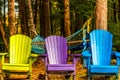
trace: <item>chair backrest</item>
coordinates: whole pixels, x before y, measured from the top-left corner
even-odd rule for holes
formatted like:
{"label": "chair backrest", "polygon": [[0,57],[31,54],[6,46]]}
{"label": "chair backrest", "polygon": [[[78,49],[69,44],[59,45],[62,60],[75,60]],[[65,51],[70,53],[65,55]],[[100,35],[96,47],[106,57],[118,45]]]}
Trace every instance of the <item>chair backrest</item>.
{"label": "chair backrest", "polygon": [[24,35],[18,34],[11,36],[10,39],[10,63],[15,64],[26,64],[28,60],[28,58],[31,52],[31,38],[28,37]]}
{"label": "chair backrest", "polygon": [[92,58],[93,65],[110,65],[110,62],[112,50],[112,37],[113,37],[111,33],[104,30],[95,30],[91,32],[90,35],[91,46]]}
{"label": "chair backrest", "polygon": [[46,38],[45,41],[46,48],[48,56],[49,64],[66,64],[67,62],[67,42],[65,38],[58,36],[50,36]]}

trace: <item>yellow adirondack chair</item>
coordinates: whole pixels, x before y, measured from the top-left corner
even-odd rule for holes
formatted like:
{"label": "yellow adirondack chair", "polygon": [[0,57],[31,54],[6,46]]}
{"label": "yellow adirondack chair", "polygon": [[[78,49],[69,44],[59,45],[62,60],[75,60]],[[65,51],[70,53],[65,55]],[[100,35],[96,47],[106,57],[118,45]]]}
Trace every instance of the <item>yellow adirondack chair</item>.
{"label": "yellow adirondack chair", "polygon": [[[24,35],[18,34],[11,36],[10,39],[10,50],[9,55],[8,53],[0,53],[0,56],[2,56],[2,74],[12,74],[10,73],[17,74],[28,74],[28,76],[29,80],[31,80],[32,70],[32,61],[33,63],[38,55],[36,54],[31,54],[31,39],[28,37]],[[9,62],[7,63],[4,62],[5,55],[6,55],[8,54],[9,56]]]}

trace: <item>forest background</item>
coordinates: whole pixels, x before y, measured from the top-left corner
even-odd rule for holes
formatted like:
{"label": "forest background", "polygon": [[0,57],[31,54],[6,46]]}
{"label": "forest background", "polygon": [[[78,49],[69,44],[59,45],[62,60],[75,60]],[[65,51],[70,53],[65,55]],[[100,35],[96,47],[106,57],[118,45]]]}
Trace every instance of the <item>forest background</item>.
{"label": "forest background", "polygon": [[[91,18],[91,20],[89,24],[90,28],[89,32],[90,31],[92,31],[94,29],[105,29],[109,31],[114,35],[113,48],[118,51],[120,51],[119,43],[120,43],[119,37],[120,33],[120,0],[0,0],[0,33],[1,31],[0,38],[0,43],[1,47],[0,51],[4,51],[5,50],[1,50],[6,48],[8,51],[9,37],[12,35],[19,33],[29,36],[32,38],[34,38],[37,34],[45,38],[46,37],[50,35],[58,35],[62,36],[67,37],[74,33],[82,28],[84,23],[90,18]],[[78,40],[81,38],[75,37],[74,36],[74,40]]]}

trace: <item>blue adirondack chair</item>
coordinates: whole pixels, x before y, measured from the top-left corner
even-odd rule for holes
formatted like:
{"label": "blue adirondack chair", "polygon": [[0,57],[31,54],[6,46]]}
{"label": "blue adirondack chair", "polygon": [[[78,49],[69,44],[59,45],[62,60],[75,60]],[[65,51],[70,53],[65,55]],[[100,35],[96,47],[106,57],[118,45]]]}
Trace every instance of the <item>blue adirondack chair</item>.
{"label": "blue adirondack chair", "polygon": [[[113,52],[112,49],[112,40],[113,36],[110,32],[103,30],[93,30],[90,34],[90,50],[86,51],[83,51],[82,54],[84,61],[84,66],[87,67],[88,71],[88,80],[90,80],[91,76],[96,75],[116,75],[116,79],[117,78],[119,69],[120,59],[120,53],[116,52]],[[117,57],[117,64],[115,65],[111,65],[111,56],[114,55]]]}
{"label": "blue adirondack chair", "polygon": [[[48,79],[48,76],[47,76],[50,72],[50,74],[54,72],[54,74],[61,74],[62,71],[62,74],[70,75],[71,73],[73,76],[73,80],[77,80],[75,79],[76,77],[75,78],[76,70],[76,63],[79,58],[80,58],[80,54],[74,54],[68,55],[67,52],[67,46],[66,42],[67,42],[65,38],[58,36],[50,36],[46,38],[45,41],[46,48],[47,54],[41,54],[40,56],[45,58],[45,61],[44,59],[46,66],[46,80]],[[68,56],[72,56],[73,58],[73,64],[68,64],[67,61]]]}

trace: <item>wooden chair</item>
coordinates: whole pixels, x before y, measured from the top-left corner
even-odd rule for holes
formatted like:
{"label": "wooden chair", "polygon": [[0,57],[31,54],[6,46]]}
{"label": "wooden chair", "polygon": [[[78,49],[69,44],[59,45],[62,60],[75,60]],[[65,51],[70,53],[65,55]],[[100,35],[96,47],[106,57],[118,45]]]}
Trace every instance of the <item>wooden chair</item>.
{"label": "wooden chair", "polygon": [[[28,74],[28,76],[29,80],[32,80],[31,76],[32,74],[32,64],[35,60],[37,56],[36,54],[31,54],[31,39],[28,37],[24,35],[18,34],[11,36],[10,39],[10,50],[9,55],[8,53],[4,53],[0,53],[0,55],[2,58],[2,73],[3,75],[7,74],[5,75],[14,74]],[[8,54],[9,58],[9,62],[8,63],[4,62],[5,55],[6,55]]]}
{"label": "wooden chair", "polygon": [[[45,41],[46,48],[47,54],[43,54],[39,55],[43,58],[44,58],[44,59],[46,66],[46,80],[48,80],[48,74],[63,74],[70,75],[72,74],[73,78],[72,76],[72,80],[76,80],[76,76],[75,78],[76,72],[76,63],[79,58],[80,58],[80,54],[70,54],[68,55],[67,52],[67,46],[66,42],[67,42],[65,38],[58,36],[50,36],[46,38]],[[73,64],[68,64],[67,62],[68,56],[70,56],[74,57],[73,58]]]}
{"label": "wooden chair", "polygon": [[[87,67],[88,71],[88,80],[90,80],[91,76],[98,75],[105,75],[103,76],[107,75],[109,76],[112,75],[116,75],[117,78],[118,74],[120,61],[120,53],[116,52],[113,52],[112,49],[112,40],[113,36],[110,32],[103,30],[95,30],[91,32],[90,35],[90,49],[87,51],[82,52],[82,55],[84,59],[84,66]],[[117,63],[116,65],[112,65],[111,63],[111,59],[112,55],[115,55],[117,59]]]}

